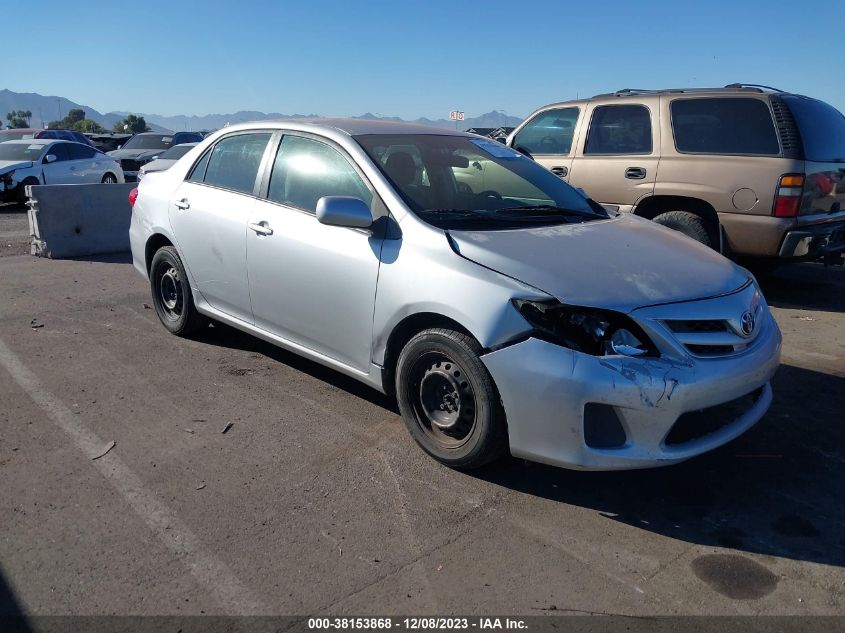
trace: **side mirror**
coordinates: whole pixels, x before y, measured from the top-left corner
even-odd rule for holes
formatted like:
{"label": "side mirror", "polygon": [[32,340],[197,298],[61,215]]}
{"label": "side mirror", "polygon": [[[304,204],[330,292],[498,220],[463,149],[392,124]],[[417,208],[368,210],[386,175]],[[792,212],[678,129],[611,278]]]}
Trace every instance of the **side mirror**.
{"label": "side mirror", "polygon": [[373,223],[372,212],[367,204],[359,198],[344,196],[324,196],[318,200],[316,208],[316,215],[319,222],[326,225],[355,228],[369,228]]}
{"label": "side mirror", "polygon": [[44,163],[47,164],[52,163],[57,161],[57,156],[53,154],[47,154],[44,159]]}
{"label": "side mirror", "polygon": [[117,145],[117,148],[115,149],[121,149],[123,147],[122,143],[121,145]]}

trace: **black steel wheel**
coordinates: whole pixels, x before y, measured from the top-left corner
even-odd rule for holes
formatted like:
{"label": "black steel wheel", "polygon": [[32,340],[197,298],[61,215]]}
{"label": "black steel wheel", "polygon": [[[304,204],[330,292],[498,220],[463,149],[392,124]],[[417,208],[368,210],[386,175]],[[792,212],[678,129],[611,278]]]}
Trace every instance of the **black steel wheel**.
{"label": "black steel wheel", "polygon": [[443,329],[430,329],[419,333],[409,341],[399,356],[396,373],[396,391],[399,407],[411,435],[427,453],[442,463],[458,468],[469,469],[478,467],[500,456],[507,448],[505,416],[492,378],[479,358],[480,347],[471,337],[455,331]]}
{"label": "black steel wheel", "polygon": [[153,258],[150,269],[150,279],[152,299],[155,310],[161,322],[171,333],[181,336],[187,336],[207,324],[207,319],[196,311],[186,273],[175,247],[166,246],[159,249]]}

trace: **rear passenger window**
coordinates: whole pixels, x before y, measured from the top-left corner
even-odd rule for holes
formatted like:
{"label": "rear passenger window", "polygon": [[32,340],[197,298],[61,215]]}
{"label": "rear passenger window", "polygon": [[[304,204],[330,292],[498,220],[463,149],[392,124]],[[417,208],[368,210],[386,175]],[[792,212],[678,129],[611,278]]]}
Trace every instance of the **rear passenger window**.
{"label": "rear passenger window", "polygon": [[642,105],[612,105],[596,107],[593,111],[590,127],[583,154],[650,154],[652,150],[652,129],[649,109]]}
{"label": "rear passenger window", "polygon": [[248,133],[234,135],[222,139],[216,143],[210,154],[203,182],[210,185],[248,194],[253,193],[258,170],[266,147],[271,137],[271,133]]}
{"label": "rear passenger window", "polygon": [[347,159],[332,147],[322,142],[299,136],[285,135],[279,148],[270,179],[268,197],[272,201],[316,213],[317,201],[324,196],[348,196],[360,198],[370,206],[372,199],[372,193]]}
{"label": "rear passenger window", "polygon": [[527,151],[530,155],[569,155],[571,148],[576,124],[578,119],[579,111],[578,107],[571,107],[550,110],[540,113],[525,125],[515,136],[512,145],[514,149]]}
{"label": "rear passenger window", "polygon": [[781,152],[771,112],[767,104],[761,100],[752,98],[699,98],[695,99],[676,99],[670,105],[676,149],[680,152],[714,154],[733,154],[776,155]]}
{"label": "rear passenger window", "polygon": [[89,159],[94,157],[95,151],[93,148],[76,143],[70,143],[66,146],[70,154],[70,160],[76,160]]}

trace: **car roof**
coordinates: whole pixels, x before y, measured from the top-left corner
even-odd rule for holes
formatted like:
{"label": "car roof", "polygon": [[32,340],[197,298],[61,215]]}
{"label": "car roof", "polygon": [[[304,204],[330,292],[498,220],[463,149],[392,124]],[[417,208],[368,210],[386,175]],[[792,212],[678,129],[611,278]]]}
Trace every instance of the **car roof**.
{"label": "car roof", "polygon": [[292,118],[264,120],[246,123],[241,123],[218,130],[217,134],[224,132],[242,129],[253,129],[257,127],[276,129],[291,129],[318,132],[328,130],[336,130],[351,136],[366,135],[422,135],[471,136],[463,132],[423,124],[394,121],[347,118]]}
{"label": "car roof", "polygon": [[63,142],[67,143],[72,142],[67,140],[59,139],[14,139],[16,140],[5,141],[4,144],[17,144],[40,145],[46,145],[54,143]]}

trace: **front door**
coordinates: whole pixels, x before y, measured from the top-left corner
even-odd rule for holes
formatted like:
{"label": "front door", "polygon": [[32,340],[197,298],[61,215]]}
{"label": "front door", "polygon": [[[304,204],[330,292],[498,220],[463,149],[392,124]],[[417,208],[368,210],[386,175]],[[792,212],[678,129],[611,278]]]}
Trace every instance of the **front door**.
{"label": "front door", "polygon": [[249,132],[233,134],[222,138],[198,161],[185,180],[171,197],[169,216],[180,253],[198,291],[211,306],[231,316],[247,322],[252,321],[246,265],[246,240],[247,224],[255,204],[254,196],[258,172],[265,150],[271,137],[270,133]]}
{"label": "front door", "polygon": [[383,237],[368,230],[322,225],[315,216],[317,201],[324,196],[350,196],[361,198],[373,208],[381,204],[348,158],[332,145],[308,136],[286,134],[282,139],[272,167],[266,200],[257,201],[252,210],[247,233],[248,276],[255,326],[363,372],[370,371],[373,312]]}
{"label": "front door", "polygon": [[568,182],[572,163],[572,155],[575,144],[581,108],[574,106],[547,109],[538,113],[527,122],[516,132],[510,144],[516,150],[529,155],[537,162]]}

